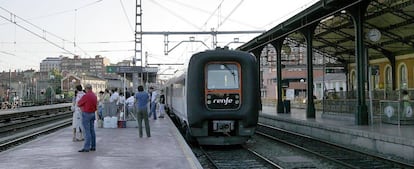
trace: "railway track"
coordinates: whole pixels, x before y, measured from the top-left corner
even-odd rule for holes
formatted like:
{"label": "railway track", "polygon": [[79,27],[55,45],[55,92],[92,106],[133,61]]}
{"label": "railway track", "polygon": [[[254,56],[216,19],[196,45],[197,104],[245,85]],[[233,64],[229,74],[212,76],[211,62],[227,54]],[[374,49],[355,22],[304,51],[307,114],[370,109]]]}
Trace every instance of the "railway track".
{"label": "railway track", "polygon": [[254,151],[247,148],[243,146],[218,146],[220,147],[214,146],[210,146],[206,147],[200,147],[193,149],[194,152],[199,159],[201,163],[205,169],[227,169],[234,168],[241,169],[245,168],[266,169],[270,169],[281,168],[281,167],[264,157]]}
{"label": "railway track", "polygon": [[344,147],[326,142],[306,136],[293,133],[270,126],[261,124],[259,124],[256,133],[285,144],[289,145],[320,157],[327,160],[340,165],[346,168],[382,168],[386,169],[393,168],[414,168],[414,165],[403,162],[390,159],[366,152],[354,150]]}
{"label": "railway track", "polygon": [[0,114],[0,119],[8,119],[1,121],[0,126],[0,151],[3,151],[15,146],[34,139],[39,136],[49,133],[61,128],[71,125],[72,121],[72,112],[64,106],[60,106],[52,108],[47,108],[47,111],[43,111],[43,109],[37,109],[22,111],[11,112]]}

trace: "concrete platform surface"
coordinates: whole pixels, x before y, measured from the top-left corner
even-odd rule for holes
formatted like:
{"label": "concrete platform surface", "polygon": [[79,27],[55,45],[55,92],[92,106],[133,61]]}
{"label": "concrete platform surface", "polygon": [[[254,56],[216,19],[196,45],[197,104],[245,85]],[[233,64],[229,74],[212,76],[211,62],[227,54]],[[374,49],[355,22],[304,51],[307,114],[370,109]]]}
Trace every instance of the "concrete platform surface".
{"label": "concrete platform surface", "polygon": [[293,108],[289,114],[278,114],[275,107],[268,106],[264,106],[258,122],[282,128],[286,130],[306,135],[324,140],[330,142],[347,146],[360,148],[388,156],[393,156],[405,159],[414,165],[414,125],[397,125],[378,122],[368,125],[356,125],[354,119],[348,117],[337,115],[327,115],[320,111],[316,111],[315,118],[306,118],[306,109],[301,109]]}
{"label": "concrete platform surface", "polygon": [[144,128],[144,138],[139,138],[137,128],[117,128],[113,129],[99,128],[96,129],[97,141],[96,151],[83,153],[77,152],[83,147],[83,142],[72,142],[72,131],[71,127],[66,128],[3,152],[0,153],[0,168],[15,169],[114,169],[119,169],[123,168],[128,169],[179,169],[187,169],[202,168],[200,164],[169,118],[150,120],[151,137],[147,139]]}

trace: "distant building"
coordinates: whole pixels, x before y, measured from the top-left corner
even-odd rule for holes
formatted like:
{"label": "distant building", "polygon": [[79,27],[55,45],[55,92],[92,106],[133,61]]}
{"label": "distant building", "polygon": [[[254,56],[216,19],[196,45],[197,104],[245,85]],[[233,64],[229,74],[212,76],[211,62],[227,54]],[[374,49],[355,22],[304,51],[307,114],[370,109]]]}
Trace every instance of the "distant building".
{"label": "distant building", "polygon": [[68,74],[68,75],[62,78],[61,81],[61,90],[65,92],[74,91],[76,86],[80,84],[83,88],[87,85],[85,84],[91,84],[92,86],[93,92],[97,93],[100,91],[104,91],[107,87],[107,80],[96,76],[91,76],[87,75],[77,76],[73,74]]}
{"label": "distant building", "polygon": [[42,62],[40,64],[40,72],[48,72],[54,69],[59,70],[60,72],[61,68],[60,65],[62,61],[63,56],[59,56],[61,57],[47,57],[46,59],[42,60]]}
{"label": "distant building", "polygon": [[86,84],[91,84],[93,92],[96,93],[98,93],[100,91],[104,91],[107,87],[107,80],[102,78],[100,78],[96,76],[82,76],[81,79],[81,84],[83,88],[84,86],[85,88]]}
{"label": "distant building", "polygon": [[[282,77],[282,97],[289,99],[294,99],[297,101],[299,101],[307,97],[307,66],[306,47],[299,44],[295,42],[290,42],[282,47],[281,54],[281,62],[282,66],[281,71]],[[276,73],[277,67],[277,61],[275,48],[271,45],[267,45],[262,51],[260,61],[261,91],[261,95],[262,99],[272,101],[277,100],[277,80],[278,78]],[[323,70],[322,65],[324,62],[324,57],[317,53],[314,53],[313,64],[313,79],[323,76]],[[290,98],[286,95],[287,91],[291,91],[292,94]],[[315,91],[313,91],[315,95]]]}
{"label": "distant building", "polygon": [[36,87],[40,77],[41,73],[35,71],[31,69],[32,70],[19,71],[13,70],[15,71],[5,72],[6,71],[0,72],[0,102],[5,101],[12,98],[11,95],[16,96],[20,98],[27,99],[34,98],[34,97],[36,93]]}
{"label": "distant building", "polygon": [[74,56],[74,58],[64,57],[61,62],[61,68],[62,72],[72,73],[78,75],[78,76],[83,75],[99,76],[103,76],[106,70],[105,66],[109,65],[109,60],[106,58],[102,57],[98,55],[93,58],[82,58],[78,56]]}
{"label": "distant building", "polygon": [[130,60],[124,60],[122,61],[117,63],[112,66],[132,66],[132,61]]}
{"label": "distant building", "polygon": [[61,79],[61,87],[62,91],[67,92],[76,90],[75,89],[76,85],[82,84],[81,83],[81,78],[77,76],[72,74],[69,74],[67,75]]}

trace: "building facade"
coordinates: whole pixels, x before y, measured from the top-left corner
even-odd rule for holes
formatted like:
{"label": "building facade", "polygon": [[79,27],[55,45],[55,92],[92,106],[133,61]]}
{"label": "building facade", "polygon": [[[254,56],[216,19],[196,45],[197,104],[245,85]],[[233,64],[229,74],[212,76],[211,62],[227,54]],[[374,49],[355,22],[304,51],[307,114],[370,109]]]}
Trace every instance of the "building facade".
{"label": "building facade", "polygon": [[[285,99],[297,101],[301,101],[305,99],[307,95],[307,66],[306,47],[297,43],[288,41],[282,48],[281,54],[282,72],[282,77],[277,77],[276,71],[277,67],[277,61],[275,48],[271,45],[267,45],[263,50],[261,54],[260,64],[261,78],[261,95],[263,100],[266,101],[273,102],[277,100],[277,78],[282,78],[282,99]],[[313,64],[313,78],[315,79],[324,76],[324,69],[323,65],[328,61],[324,57],[317,53],[314,53]],[[319,92],[314,87],[313,94],[319,99],[320,97]]]}
{"label": "building facade", "polygon": [[97,94],[98,93],[101,91],[105,91],[105,90],[107,87],[107,80],[105,79],[94,76],[87,76],[85,75],[80,78],[81,80],[81,84],[83,88],[84,86],[85,88],[86,84],[90,84],[92,87],[93,92]]}
{"label": "building facade", "polygon": [[64,57],[61,62],[61,68],[62,72],[65,72],[75,74],[79,76],[81,75],[102,76],[105,74],[106,69],[105,67],[109,64],[109,60],[99,55],[98,55],[93,58],[82,58],[79,56],[74,56],[74,58]]}
{"label": "building facade", "polygon": [[59,70],[60,72],[61,68],[60,66],[62,61],[62,59],[65,57],[61,56],[58,56],[60,57],[47,57],[46,59],[42,60],[42,62],[40,64],[40,72],[48,72],[54,69]]}

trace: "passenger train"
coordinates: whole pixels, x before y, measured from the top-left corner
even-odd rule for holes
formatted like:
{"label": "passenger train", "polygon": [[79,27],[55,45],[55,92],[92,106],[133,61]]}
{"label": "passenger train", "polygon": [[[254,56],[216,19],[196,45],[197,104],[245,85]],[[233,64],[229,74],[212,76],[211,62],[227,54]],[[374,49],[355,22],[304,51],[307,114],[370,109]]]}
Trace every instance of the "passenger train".
{"label": "passenger train", "polygon": [[170,112],[171,116],[176,118],[186,139],[196,141],[201,145],[226,145],[243,144],[254,134],[258,120],[258,113],[260,105],[259,83],[257,62],[254,56],[248,53],[240,51],[230,50],[226,48],[219,48],[197,53],[190,58],[187,69],[182,72],[182,74],[171,79],[167,82],[164,88],[166,99],[166,104]]}

